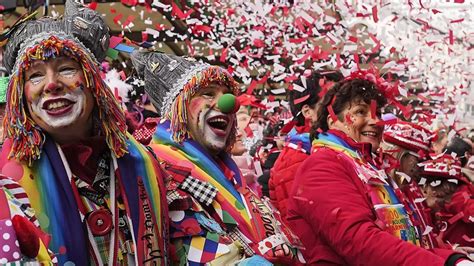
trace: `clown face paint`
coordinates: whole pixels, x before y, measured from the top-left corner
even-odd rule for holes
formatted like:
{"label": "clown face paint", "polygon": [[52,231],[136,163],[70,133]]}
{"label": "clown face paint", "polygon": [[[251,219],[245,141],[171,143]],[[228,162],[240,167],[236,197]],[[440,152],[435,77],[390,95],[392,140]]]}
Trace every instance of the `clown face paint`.
{"label": "clown face paint", "polygon": [[192,138],[213,154],[217,154],[227,148],[229,138],[236,121],[235,114],[223,114],[217,107],[217,101],[222,95],[229,92],[228,88],[220,85],[210,84],[208,87],[200,89],[191,99],[187,111],[188,115],[187,120],[188,129]]}
{"label": "clown face paint", "polygon": [[29,112],[33,120],[44,130],[55,138],[62,139],[68,136],[73,136],[82,138],[88,135],[92,126],[92,122],[91,115],[94,104],[94,100],[91,91],[84,86],[84,77],[81,66],[74,60],[64,57],[60,57],[44,61],[36,61],[25,71],[25,95]]}

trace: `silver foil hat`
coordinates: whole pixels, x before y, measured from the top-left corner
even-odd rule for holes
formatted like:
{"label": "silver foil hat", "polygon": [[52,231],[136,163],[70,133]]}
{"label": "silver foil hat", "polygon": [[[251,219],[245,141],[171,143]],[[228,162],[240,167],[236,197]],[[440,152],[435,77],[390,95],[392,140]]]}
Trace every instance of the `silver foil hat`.
{"label": "silver foil hat", "polygon": [[14,72],[19,57],[30,47],[32,47],[43,40],[51,36],[57,36],[63,39],[71,39],[90,52],[99,63],[105,58],[109,43],[110,36],[108,27],[102,17],[96,12],[73,0],[67,0],[65,6],[65,13],[63,17],[56,19],[45,17],[35,20],[27,21],[17,27],[12,33],[4,49],[3,64],[9,73]]}
{"label": "silver foil hat", "polygon": [[183,89],[185,84],[188,83],[189,79],[195,76],[199,73],[211,67],[209,64],[196,61],[192,58],[173,55],[156,52],[143,52],[136,50],[131,55],[132,62],[138,74],[145,82],[145,90],[150,97],[152,103],[162,116],[166,115],[170,110],[173,102],[176,97]]}

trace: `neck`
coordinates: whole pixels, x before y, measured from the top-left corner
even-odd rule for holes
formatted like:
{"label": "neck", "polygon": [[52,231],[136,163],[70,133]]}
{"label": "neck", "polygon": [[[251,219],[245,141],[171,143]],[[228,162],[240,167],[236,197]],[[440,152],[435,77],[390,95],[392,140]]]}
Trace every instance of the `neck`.
{"label": "neck", "polygon": [[92,136],[93,134],[93,127],[92,118],[86,125],[86,126],[80,128],[80,129],[72,131],[66,130],[62,133],[50,133],[51,137],[59,144],[65,144],[75,142],[86,139]]}

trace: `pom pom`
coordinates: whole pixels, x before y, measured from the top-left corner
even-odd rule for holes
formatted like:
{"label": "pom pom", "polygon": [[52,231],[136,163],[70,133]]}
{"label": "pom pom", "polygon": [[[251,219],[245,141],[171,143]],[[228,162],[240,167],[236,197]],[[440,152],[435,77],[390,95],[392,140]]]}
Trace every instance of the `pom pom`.
{"label": "pom pom", "polygon": [[40,247],[40,239],[37,233],[36,227],[29,220],[24,217],[17,215],[15,215],[12,220],[13,226],[14,227],[22,254],[31,258],[35,258],[38,254]]}

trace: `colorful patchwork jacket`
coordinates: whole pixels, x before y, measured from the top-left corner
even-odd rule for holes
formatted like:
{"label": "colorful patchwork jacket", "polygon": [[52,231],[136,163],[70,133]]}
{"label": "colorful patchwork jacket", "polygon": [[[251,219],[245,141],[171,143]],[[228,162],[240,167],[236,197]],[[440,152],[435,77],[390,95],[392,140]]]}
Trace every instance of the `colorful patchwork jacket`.
{"label": "colorful patchwork jacket", "polygon": [[303,260],[298,249],[300,245],[299,241],[281,221],[277,214],[267,200],[263,200],[258,197],[246,186],[236,165],[230,157],[225,152],[218,158],[213,157],[197,143],[189,139],[180,144],[173,141],[169,129],[169,121],[163,121],[158,125],[150,146],[171,176],[167,180],[167,199],[170,206],[170,236],[172,244],[172,258],[175,263],[181,265],[201,265],[207,263],[214,265],[227,265],[242,260],[257,260],[260,265],[268,265],[268,261],[275,263],[293,264]]}
{"label": "colorful patchwork jacket", "polygon": [[[32,220],[47,234],[42,243],[55,254],[58,264],[72,263],[79,265],[107,264],[99,262],[103,257],[108,258],[113,255],[113,260],[118,264],[125,263],[129,265],[152,263],[159,265],[166,265],[168,261],[167,210],[162,179],[163,171],[149,150],[129,136],[128,143],[128,153],[120,158],[111,155],[109,173],[115,180],[115,198],[110,195],[112,188],[105,200],[107,209],[101,209],[93,215],[94,211],[88,212],[84,215],[81,208],[97,208],[96,204],[82,195],[77,197],[77,191],[86,188],[77,186],[76,178],[71,173],[69,166],[73,162],[65,160],[61,149],[51,138],[47,138],[42,151],[41,158],[33,163],[29,168],[27,164],[7,159],[11,142],[6,141],[0,156],[0,168],[3,174],[9,176],[24,189],[23,198],[28,198],[31,205],[25,205],[20,208],[27,208],[36,219]],[[115,221],[112,225],[110,234],[115,241],[108,239],[103,249],[94,250],[96,256],[91,255],[91,246],[97,246],[99,241],[93,226],[102,226],[107,219],[102,219],[110,210],[112,217]],[[126,224],[130,239],[120,238],[123,225]],[[110,243],[114,243],[114,253],[110,252]],[[90,217],[96,217],[96,223],[90,223]],[[26,234],[26,238],[34,238],[34,234]],[[87,190],[89,195],[95,195],[93,190]],[[112,201],[111,198],[122,200]],[[113,213],[119,213],[115,217]]]}

